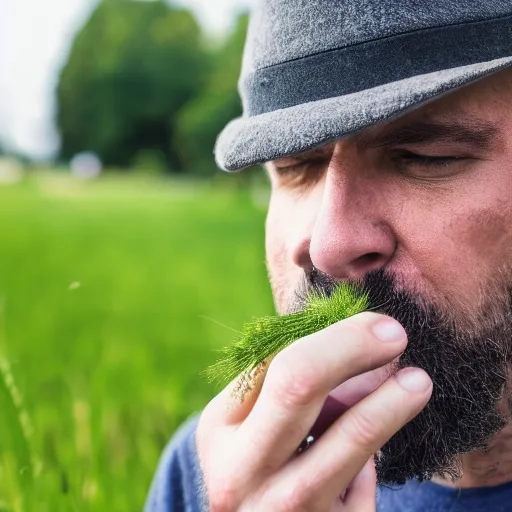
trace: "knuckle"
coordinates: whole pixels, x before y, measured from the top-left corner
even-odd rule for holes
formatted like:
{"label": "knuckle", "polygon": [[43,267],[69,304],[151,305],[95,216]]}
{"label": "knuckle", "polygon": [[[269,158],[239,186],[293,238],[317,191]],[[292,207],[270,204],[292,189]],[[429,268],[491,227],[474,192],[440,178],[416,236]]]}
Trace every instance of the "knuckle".
{"label": "knuckle", "polygon": [[339,423],[339,426],[342,436],[350,443],[356,447],[365,450],[373,450],[381,434],[382,427],[380,422],[363,411],[354,412]]}
{"label": "knuckle", "polygon": [[325,507],[325,503],[320,499],[321,493],[317,487],[311,486],[310,478],[298,475],[294,480],[293,485],[281,483],[281,485],[275,486],[266,486],[261,496],[264,496],[261,510],[277,512],[318,512],[331,509],[329,507]]}
{"label": "knuckle", "polygon": [[370,335],[365,325],[348,319],[346,324],[339,327],[343,327],[343,329],[340,333],[340,338],[343,342],[344,353],[346,358],[347,365],[352,363],[359,364],[363,364],[372,359],[376,354],[378,350],[378,347],[371,343]]}
{"label": "knuckle", "polygon": [[311,401],[319,392],[318,374],[314,370],[314,368],[291,358],[279,357],[280,353],[270,366],[267,377],[269,385],[269,390],[278,402],[289,408],[303,407],[309,405]]}
{"label": "knuckle", "polygon": [[347,319],[346,323],[344,327],[348,332],[351,336],[350,337],[354,346],[361,349],[365,348],[368,343],[369,343],[371,335],[368,326],[370,322],[364,321],[364,322],[354,317],[350,317],[352,318]]}
{"label": "knuckle", "polygon": [[268,507],[265,507],[266,510],[270,510],[278,512],[313,512],[314,509],[305,502],[304,497],[302,493],[294,492],[288,492],[286,494],[274,499],[269,502]]}
{"label": "knuckle", "polygon": [[370,335],[364,323],[355,321],[352,317],[332,326],[333,330],[332,337],[338,340],[343,346],[348,357],[357,357],[367,352],[368,345],[370,341]]}
{"label": "knuckle", "polygon": [[355,321],[351,317],[343,327],[343,336],[346,362],[347,366],[354,365],[363,369],[373,367],[377,361],[381,359],[383,354],[384,346],[381,342],[375,344],[375,338],[368,328],[366,323]]}
{"label": "knuckle", "polygon": [[207,485],[207,492],[210,509],[211,512],[234,512],[237,507],[237,492],[235,488],[229,484],[229,480],[226,479],[222,480],[217,480]]}

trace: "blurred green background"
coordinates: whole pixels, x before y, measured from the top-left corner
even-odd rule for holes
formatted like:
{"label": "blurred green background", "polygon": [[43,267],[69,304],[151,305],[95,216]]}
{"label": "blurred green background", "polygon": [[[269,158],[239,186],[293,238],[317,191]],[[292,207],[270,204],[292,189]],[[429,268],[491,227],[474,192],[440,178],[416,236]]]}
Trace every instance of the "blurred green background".
{"label": "blurred green background", "polygon": [[55,124],[60,136],[59,151],[44,162],[5,146],[0,169],[0,511],[141,511],[160,453],[177,427],[191,414],[200,410],[217,391],[199,373],[216,359],[215,350],[230,342],[244,321],[274,311],[264,261],[264,219],[269,189],[261,168],[231,176],[216,171],[212,153],[216,135],[228,120],[242,113],[236,86],[247,22],[245,14],[238,17],[225,37],[210,40],[189,10],[161,1],[107,0],[98,3],[74,38],[55,84]]}

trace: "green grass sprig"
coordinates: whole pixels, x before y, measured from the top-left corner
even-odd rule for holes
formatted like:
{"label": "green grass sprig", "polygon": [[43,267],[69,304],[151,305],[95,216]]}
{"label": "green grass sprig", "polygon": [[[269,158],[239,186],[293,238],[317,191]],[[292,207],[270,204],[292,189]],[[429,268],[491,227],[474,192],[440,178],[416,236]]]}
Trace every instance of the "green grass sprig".
{"label": "green grass sprig", "polygon": [[262,317],[244,324],[240,337],[235,343],[222,349],[220,360],[206,370],[208,381],[224,386],[242,374],[249,375],[259,366],[295,341],[299,339],[324,329],[337,322],[367,310],[369,305],[368,295],[362,290],[352,285],[344,283],[337,287],[330,296],[320,292],[314,292],[310,294],[306,302],[306,307],[301,311],[287,315]]}

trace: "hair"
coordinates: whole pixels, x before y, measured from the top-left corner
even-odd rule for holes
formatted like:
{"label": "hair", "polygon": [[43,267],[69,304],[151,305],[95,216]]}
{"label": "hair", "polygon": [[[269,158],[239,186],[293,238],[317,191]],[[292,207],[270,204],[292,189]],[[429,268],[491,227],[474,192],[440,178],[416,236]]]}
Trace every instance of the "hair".
{"label": "hair", "polygon": [[[395,366],[394,371],[411,366],[423,368],[433,380],[433,395],[423,411],[394,435],[382,448],[376,460],[378,480],[382,484],[402,484],[409,479],[427,480],[438,474],[455,479],[461,477],[460,455],[468,452],[488,450],[491,438],[506,425],[510,418],[510,400],[503,400],[510,392],[508,385],[512,360],[512,287],[509,279],[506,284],[498,280],[488,291],[485,302],[493,313],[486,315],[480,310],[475,316],[485,320],[477,331],[457,330],[449,311],[439,311],[436,307],[419,303],[413,296],[397,289],[395,282],[382,270],[368,274],[362,281],[371,308],[397,319],[404,327],[408,335],[408,346]],[[339,285],[335,280],[315,269],[307,276],[297,293],[296,302],[301,303],[309,288],[329,294]]]}

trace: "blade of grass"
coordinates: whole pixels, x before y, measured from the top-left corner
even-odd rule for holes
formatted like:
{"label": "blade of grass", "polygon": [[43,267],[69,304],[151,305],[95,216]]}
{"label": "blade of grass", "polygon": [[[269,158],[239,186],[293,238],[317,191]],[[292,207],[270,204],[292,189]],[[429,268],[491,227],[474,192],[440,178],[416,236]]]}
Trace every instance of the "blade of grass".
{"label": "blade of grass", "polygon": [[16,386],[8,361],[0,356],[0,410],[2,414],[0,421],[0,467],[2,471],[0,479],[2,498],[9,500],[9,509],[18,512],[23,511],[24,497],[30,493],[34,475],[34,460],[29,440],[31,429],[28,416],[23,407],[21,396]]}

